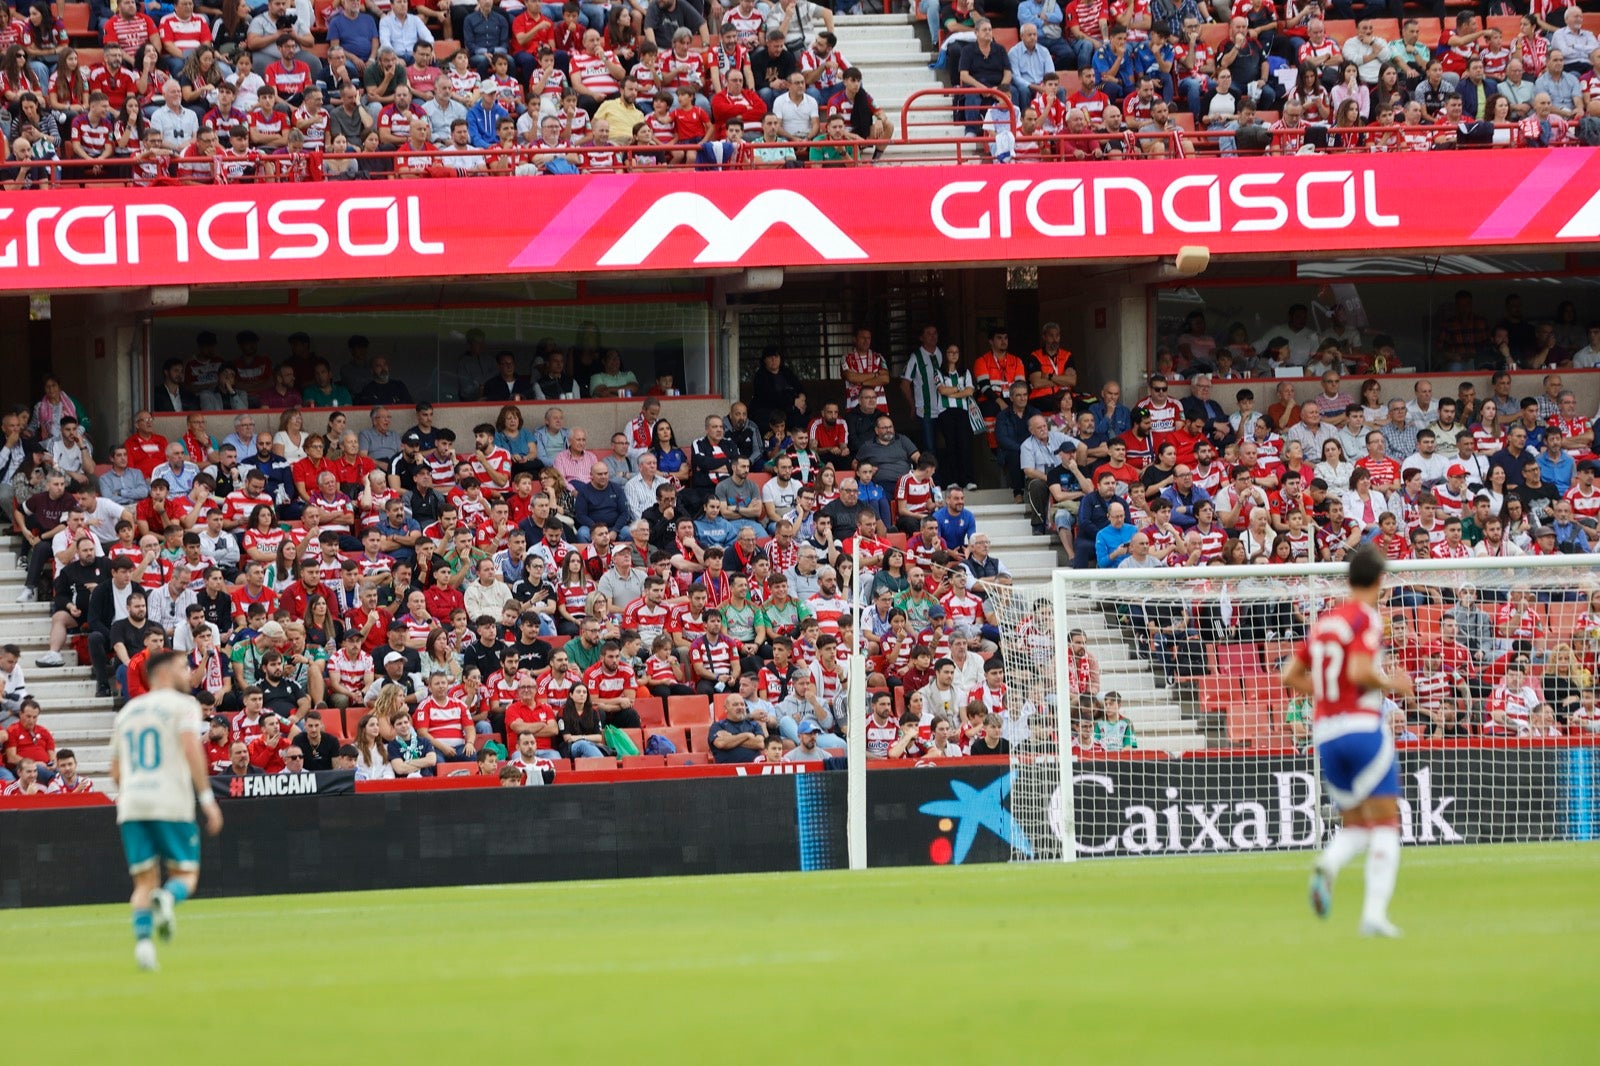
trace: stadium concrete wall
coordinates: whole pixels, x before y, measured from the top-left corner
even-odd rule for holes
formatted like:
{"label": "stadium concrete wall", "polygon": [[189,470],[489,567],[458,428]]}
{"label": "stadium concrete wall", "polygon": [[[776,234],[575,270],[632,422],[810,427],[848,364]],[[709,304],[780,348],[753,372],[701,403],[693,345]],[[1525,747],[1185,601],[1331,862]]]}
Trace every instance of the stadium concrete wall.
{"label": "stadium concrete wall", "polygon": [[[476,788],[366,794],[287,795],[224,800],[225,832],[203,845],[202,895],[235,896],[517,882],[831,869],[846,866],[846,774],[809,773],[520,789]],[[1109,758],[1081,761],[1075,770],[1075,835],[1081,857],[1306,849],[1320,840],[1320,812],[1313,760],[1288,752],[1251,755]],[[1600,746],[1464,743],[1402,749],[1402,834],[1407,845],[1600,839]],[[869,854],[873,867],[1009,861],[1015,848],[1042,860],[1060,856],[1064,821],[1050,768],[943,765],[869,775]],[[120,902],[128,884],[111,806],[0,811],[0,908]]]}
{"label": "stadium concrete wall", "polygon": [[[801,854],[796,777],[775,776],[666,782],[513,789],[472,789],[362,795],[289,796],[225,801],[223,835],[204,841],[200,893],[207,896],[242,896],[473,884],[798,870]],[[129,887],[113,808],[100,807],[0,812],[0,908],[125,902]],[[842,797],[843,774],[809,776],[837,778]]]}

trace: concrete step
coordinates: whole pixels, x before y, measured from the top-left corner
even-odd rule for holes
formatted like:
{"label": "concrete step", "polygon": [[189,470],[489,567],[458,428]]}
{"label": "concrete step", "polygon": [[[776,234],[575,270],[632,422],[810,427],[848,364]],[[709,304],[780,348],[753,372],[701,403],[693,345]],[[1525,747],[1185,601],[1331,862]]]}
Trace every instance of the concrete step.
{"label": "concrete step", "polygon": [[862,27],[895,26],[914,29],[915,19],[908,13],[892,13],[878,13],[846,14],[835,16],[835,25],[840,31]]}
{"label": "concrete step", "polygon": [[910,68],[913,64],[925,70],[930,57],[913,35],[897,35],[853,40],[841,36],[840,49],[854,66],[861,67],[865,73],[869,65],[873,67],[901,65]]}

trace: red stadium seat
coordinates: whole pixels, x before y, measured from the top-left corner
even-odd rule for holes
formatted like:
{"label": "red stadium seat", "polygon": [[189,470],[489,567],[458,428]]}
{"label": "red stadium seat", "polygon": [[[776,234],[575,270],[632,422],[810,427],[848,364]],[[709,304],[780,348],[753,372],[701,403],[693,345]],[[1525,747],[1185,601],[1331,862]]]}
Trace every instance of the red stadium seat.
{"label": "red stadium seat", "polygon": [[668,697],[666,709],[668,722],[674,725],[682,725],[709,724],[712,720],[710,702],[705,696],[697,695]]}
{"label": "red stadium seat", "polygon": [[710,724],[686,726],[689,738],[688,750],[700,752],[707,752],[711,751],[708,737]]}
{"label": "red stadium seat", "polygon": [[1224,644],[1208,647],[1208,655],[1214,671],[1219,674],[1229,674],[1240,676],[1259,672],[1262,668],[1259,645],[1252,643]]}
{"label": "red stadium seat", "polygon": [[454,762],[443,764],[437,768],[437,777],[460,777],[473,776],[477,774],[477,762]]}
{"label": "red stadium seat", "polygon": [[642,726],[646,728],[657,726],[664,726],[666,722],[664,701],[658,697],[640,697],[635,700],[634,709],[639,714]]}
{"label": "red stadium seat", "polygon": [[635,747],[642,753],[645,745],[644,733],[642,729],[630,728],[622,730],[633,742]]}
{"label": "red stadium seat", "polygon": [[682,752],[666,756],[666,766],[706,765],[711,763],[711,758],[708,752]]}
{"label": "red stadium seat", "polygon": [[570,638],[564,635],[557,635],[543,638],[551,647],[552,651],[564,647]]}
{"label": "red stadium seat", "polygon": [[1209,713],[1225,713],[1240,702],[1241,695],[1239,678],[1231,675],[1213,674],[1201,678],[1199,682],[1198,698],[1202,710]]}
{"label": "red stadium seat", "polygon": [[593,757],[589,758],[577,758],[573,760],[573,770],[579,773],[595,771],[606,771],[618,769],[616,759],[609,757]]}
{"label": "red stadium seat", "polygon": [[325,732],[337,739],[342,739],[350,735],[344,725],[342,712],[332,707],[328,707],[320,710],[323,725]]}
{"label": "red stadium seat", "polygon": [[636,756],[624,756],[621,760],[621,768],[625,770],[640,769],[655,769],[667,765],[666,758],[658,755],[640,755]]}
{"label": "red stadium seat", "polygon": [[681,726],[663,726],[643,729],[646,739],[654,735],[661,735],[673,744],[678,753],[687,752],[689,748],[687,729]]}
{"label": "red stadium seat", "polygon": [[1586,611],[1586,604],[1577,601],[1551,603],[1546,605],[1547,629],[1552,640],[1560,642],[1570,641],[1577,627],[1580,616]]}

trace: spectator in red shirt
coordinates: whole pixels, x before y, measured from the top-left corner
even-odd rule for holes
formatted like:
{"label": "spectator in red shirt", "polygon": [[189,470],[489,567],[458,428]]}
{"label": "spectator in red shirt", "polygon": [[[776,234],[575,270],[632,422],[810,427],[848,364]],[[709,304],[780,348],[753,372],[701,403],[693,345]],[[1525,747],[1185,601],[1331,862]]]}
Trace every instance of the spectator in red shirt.
{"label": "spectator in red shirt", "polygon": [[141,410],[136,414],[134,422],[134,433],[124,441],[123,446],[127,450],[129,466],[139,470],[148,480],[155,469],[164,461],[168,444],[167,438],[155,432],[153,415],[147,410]]}
{"label": "spectator in red shirt", "polygon": [[724,134],[727,120],[734,117],[741,119],[746,126],[754,125],[759,126],[767,109],[758,94],[746,88],[743,74],[737,69],[728,71],[725,89],[711,98],[711,113],[719,136]]}
{"label": "spectator in red shirt", "polygon": [[291,738],[283,733],[280,717],[273,711],[263,711],[261,718],[262,734],[248,743],[249,763],[264,774],[276,774],[284,771],[286,765],[284,756],[292,744]]}
{"label": "spectator in red shirt", "polygon": [[23,760],[31,760],[38,764],[41,783],[48,784],[55,774],[53,767],[56,755],[56,742],[48,729],[38,724],[41,709],[37,699],[28,696],[20,703],[20,720],[12,724],[4,733],[4,769],[0,771],[0,781],[15,780]]}

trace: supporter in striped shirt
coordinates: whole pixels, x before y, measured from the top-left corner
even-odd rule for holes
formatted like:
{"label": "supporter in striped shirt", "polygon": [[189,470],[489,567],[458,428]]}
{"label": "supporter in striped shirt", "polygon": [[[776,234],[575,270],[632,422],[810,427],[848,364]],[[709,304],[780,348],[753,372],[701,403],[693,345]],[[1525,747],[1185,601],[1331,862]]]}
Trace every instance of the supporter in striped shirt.
{"label": "supporter in striped shirt", "polygon": [[[846,407],[854,407],[858,402],[862,386],[871,385],[881,390],[887,386],[890,380],[888,363],[882,355],[871,348],[872,332],[864,327],[855,330],[853,346],[843,359],[841,373],[845,383]],[[832,36],[825,33],[818,36]]]}
{"label": "supporter in striped shirt", "polygon": [[443,761],[460,761],[473,759],[476,755],[476,728],[469,710],[460,700],[452,698],[449,694],[450,683],[447,674],[439,670],[428,677],[428,695],[418,702],[414,713],[415,723],[421,735],[437,752]]}

